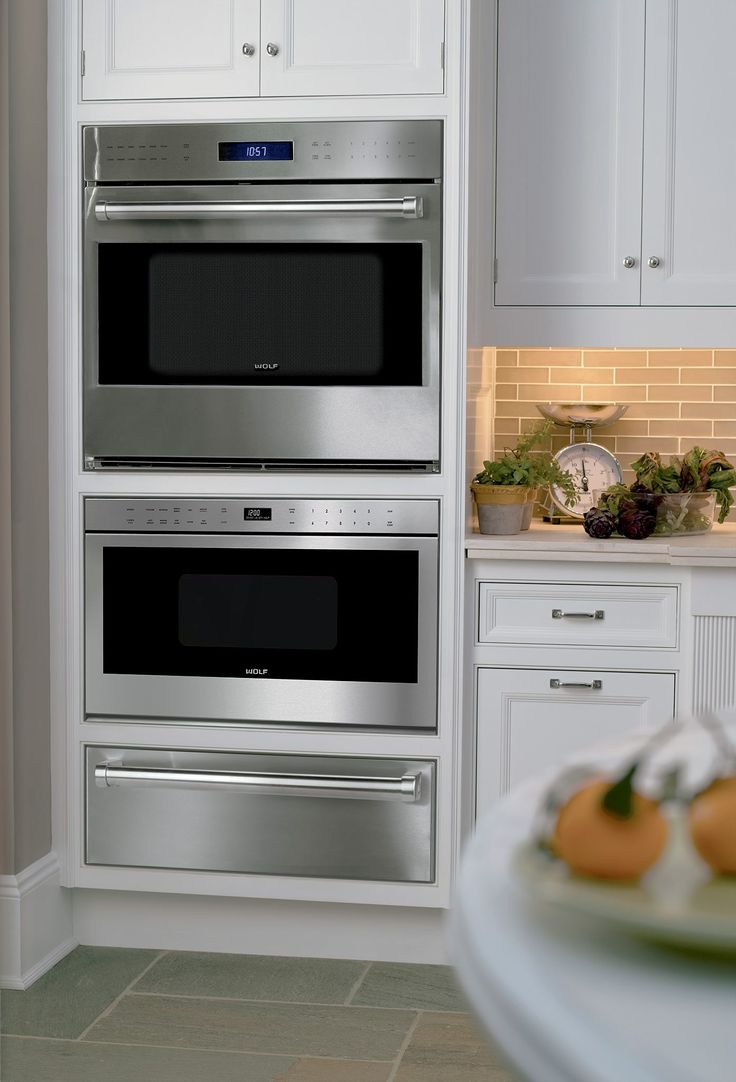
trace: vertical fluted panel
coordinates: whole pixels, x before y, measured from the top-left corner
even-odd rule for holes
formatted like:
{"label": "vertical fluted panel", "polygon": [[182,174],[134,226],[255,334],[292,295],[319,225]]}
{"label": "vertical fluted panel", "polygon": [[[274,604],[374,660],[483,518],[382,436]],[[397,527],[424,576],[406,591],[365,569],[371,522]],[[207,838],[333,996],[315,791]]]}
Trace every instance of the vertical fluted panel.
{"label": "vertical fluted panel", "polygon": [[722,616],[695,616],[693,700],[693,711],[697,713],[710,709],[736,708],[736,617]]}

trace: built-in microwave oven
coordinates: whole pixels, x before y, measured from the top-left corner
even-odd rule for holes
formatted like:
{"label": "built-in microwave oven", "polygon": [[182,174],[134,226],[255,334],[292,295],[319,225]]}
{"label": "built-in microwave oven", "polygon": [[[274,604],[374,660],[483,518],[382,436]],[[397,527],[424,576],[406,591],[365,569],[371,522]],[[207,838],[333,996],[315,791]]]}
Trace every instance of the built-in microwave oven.
{"label": "built-in microwave oven", "polygon": [[84,467],[235,468],[346,467],[436,469],[440,452],[440,304],[442,199],[442,126],[435,120],[89,126],[84,129]]}
{"label": "built-in microwave oven", "polygon": [[85,499],[85,708],[88,718],[405,730],[437,729],[438,500],[271,499],[207,499],[93,498]]}

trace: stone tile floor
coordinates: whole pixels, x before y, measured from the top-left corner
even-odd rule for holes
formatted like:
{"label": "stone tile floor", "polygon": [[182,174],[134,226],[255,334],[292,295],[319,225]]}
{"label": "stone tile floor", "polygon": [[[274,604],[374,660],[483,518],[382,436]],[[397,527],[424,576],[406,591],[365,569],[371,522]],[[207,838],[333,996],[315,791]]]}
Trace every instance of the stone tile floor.
{"label": "stone tile floor", "polygon": [[132,950],[80,946],[26,992],[6,991],[0,994],[0,1081],[5,1082],[514,1082],[511,1075],[478,1031],[447,966]]}

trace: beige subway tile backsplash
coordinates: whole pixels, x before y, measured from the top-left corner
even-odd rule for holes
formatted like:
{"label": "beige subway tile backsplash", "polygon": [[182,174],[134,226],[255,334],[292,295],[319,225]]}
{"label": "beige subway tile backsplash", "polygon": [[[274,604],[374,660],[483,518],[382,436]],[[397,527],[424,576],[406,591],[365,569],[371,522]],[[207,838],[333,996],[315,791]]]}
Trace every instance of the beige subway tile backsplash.
{"label": "beige subway tile backsplash", "polygon": [[581,388],[579,384],[555,386],[549,383],[544,384],[523,384],[519,386],[519,399],[532,402],[555,401],[574,402],[580,400]]}
{"label": "beige subway tile backsplash", "polygon": [[518,366],[518,351],[514,350],[498,350],[496,356],[496,361],[497,367],[513,367]]}
{"label": "beige subway tile backsplash", "polygon": [[566,383],[609,384],[613,384],[613,368],[594,368],[589,370],[585,369],[581,370],[576,368],[550,368],[551,377],[550,382],[554,384],[559,383]]}
{"label": "beige subway tile backsplash", "polygon": [[713,393],[714,389],[712,385],[674,385],[653,385],[648,388],[648,398],[653,401],[658,399],[679,401],[713,401]]}
{"label": "beige subway tile backsplash", "polygon": [[645,367],[647,363],[647,351],[605,350],[585,350],[583,354],[583,364],[586,368],[591,367]]}
{"label": "beige subway tile backsplash", "polygon": [[[616,384],[635,384],[674,383],[678,381],[678,369],[670,368],[627,368],[616,371]],[[699,369],[695,370],[700,373]]]}
{"label": "beige subway tile backsplash", "polygon": [[561,366],[580,366],[582,362],[582,352],[578,350],[574,351],[556,350],[519,350],[519,364],[534,366],[550,365]]}
{"label": "beige subway tile backsplash", "polygon": [[[630,464],[646,450],[656,450],[665,455],[684,453],[694,445],[721,449],[736,462],[736,350],[687,349],[675,350],[499,349],[495,355],[494,444],[497,451],[542,418],[534,405],[538,402],[612,401],[629,404],[627,412],[617,423],[595,432],[594,437],[617,454],[631,481]],[[564,445],[568,435],[562,430],[553,440],[555,447]]]}
{"label": "beige subway tile backsplash", "polygon": [[713,351],[707,350],[666,350],[660,351],[650,350],[648,354],[648,366],[656,367],[713,366]]}

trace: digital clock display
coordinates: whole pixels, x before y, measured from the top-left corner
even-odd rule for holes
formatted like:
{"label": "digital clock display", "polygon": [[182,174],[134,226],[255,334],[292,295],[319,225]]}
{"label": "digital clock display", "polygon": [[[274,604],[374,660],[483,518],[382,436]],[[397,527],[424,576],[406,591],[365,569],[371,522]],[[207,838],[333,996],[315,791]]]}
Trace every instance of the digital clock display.
{"label": "digital clock display", "polygon": [[267,161],[293,161],[293,141],[271,141],[249,142],[220,142],[218,145],[220,161],[246,162]]}
{"label": "digital clock display", "polygon": [[249,521],[255,520],[260,521],[272,521],[272,509],[263,507],[245,507],[243,514],[244,520]]}

